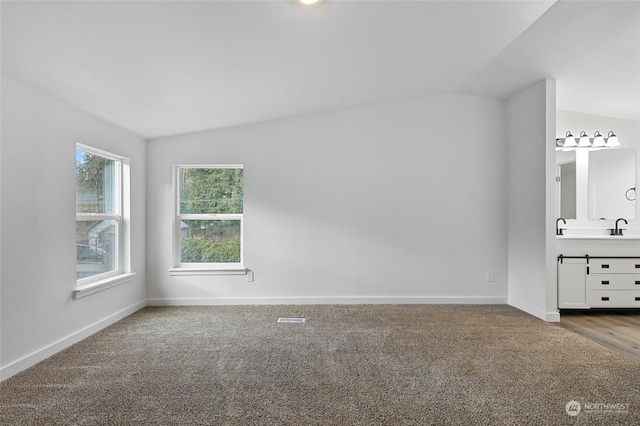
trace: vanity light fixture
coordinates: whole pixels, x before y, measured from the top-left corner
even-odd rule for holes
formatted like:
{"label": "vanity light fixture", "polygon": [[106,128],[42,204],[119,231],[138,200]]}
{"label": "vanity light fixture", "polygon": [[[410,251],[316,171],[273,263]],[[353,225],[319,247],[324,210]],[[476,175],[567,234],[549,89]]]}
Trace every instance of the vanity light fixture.
{"label": "vanity light fixture", "polygon": [[583,148],[587,148],[591,147],[591,141],[590,141],[588,136],[585,131],[581,131],[579,138],[579,141],[577,147]]}
{"label": "vanity light fixture", "polygon": [[592,145],[593,148],[601,148],[605,147],[605,142],[604,137],[599,133],[601,132],[597,131],[594,134]]}
{"label": "vanity light fixture", "polygon": [[584,130],[580,133],[578,142],[576,144],[576,138],[572,135],[570,131],[567,131],[566,136],[563,138],[556,139],[556,151],[570,151],[583,149],[592,150],[599,150],[605,148],[620,147],[620,143],[616,135],[611,130],[606,138],[601,135],[599,131],[595,131],[593,139],[589,137]]}
{"label": "vanity light fixture", "polygon": [[608,147],[615,147],[620,146],[620,144],[617,137],[613,132],[614,131],[611,131],[608,133],[606,145]]}
{"label": "vanity light fixture", "polygon": [[570,131],[567,131],[564,139],[557,139],[556,142],[556,150],[568,150],[573,149],[577,146],[575,138]]}

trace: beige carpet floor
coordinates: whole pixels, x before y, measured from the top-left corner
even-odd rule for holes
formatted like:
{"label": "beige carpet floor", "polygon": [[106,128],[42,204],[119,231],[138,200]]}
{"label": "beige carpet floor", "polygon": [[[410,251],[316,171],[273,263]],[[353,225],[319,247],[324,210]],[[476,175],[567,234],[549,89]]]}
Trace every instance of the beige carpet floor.
{"label": "beige carpet floor", "polygon": [[[563,329],[534,318],[508,306],[436,305],[305,305],[293,306],[148,307],[0,384],[0,425],[564,425],[640,425],[640,363]],[[306,317],[306,324],[277,324],[277,317]],[[572,400],[581,411],[570,417],[565,407]]]}

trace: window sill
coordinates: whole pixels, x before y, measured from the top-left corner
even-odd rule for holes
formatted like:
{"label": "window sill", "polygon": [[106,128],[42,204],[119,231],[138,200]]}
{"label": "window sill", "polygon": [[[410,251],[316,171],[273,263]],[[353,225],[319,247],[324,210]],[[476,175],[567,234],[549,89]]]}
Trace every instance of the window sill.
{"label": "window sill", "polygon": [[73,291],[73,295],[74,299],[78,299],[107,289],[122,284],[132,281],[133,277],[137,274],[133,273],[125,273],[97,281],[89,284],[83,285],[77,288]]}
{"label": "window sill", "polygon": [[250,269],[244,268],[172,268],[168,270],[170,276],[177,276],[200,275],[247,275]]}

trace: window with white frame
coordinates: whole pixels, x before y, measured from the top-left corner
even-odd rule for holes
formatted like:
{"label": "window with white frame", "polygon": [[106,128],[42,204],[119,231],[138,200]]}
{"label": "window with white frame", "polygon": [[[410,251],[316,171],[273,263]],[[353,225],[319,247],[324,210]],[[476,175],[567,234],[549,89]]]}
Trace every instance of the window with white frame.
{"label": "window with white frame", "polygon": [[175,225],[175,263],[180,267],[206,268],[210,269],[242,267],[243,261],[243,167],[239,165],[199,165],[197,166],[176,166],[175,171],[177,210]]}
{"label": "window with white frame", "polygon": [[83,145],[77,144],[76,149],[76,273],[78,287],[123,273],[124,260],[123,255],[123,166],[124,158]]}

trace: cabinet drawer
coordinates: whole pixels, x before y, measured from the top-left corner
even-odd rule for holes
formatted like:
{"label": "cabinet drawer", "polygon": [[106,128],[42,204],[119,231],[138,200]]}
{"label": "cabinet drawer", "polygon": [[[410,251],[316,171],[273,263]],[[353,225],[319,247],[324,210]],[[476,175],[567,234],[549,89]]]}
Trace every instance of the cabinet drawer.
{"label": "cabinet drawer", "polygon": [[590,259],[588,264],[589,274],[629,274],[640,273],[640,259],[619,259],[614,258],[610,259]]}
{"label": "cabinet drawer", "polygon": [[621,308],[640,307],[640,290],[589,290],[587,294],[587,303],[592,307],[612,307]]}
{"label": "cabinet drawer", "polygon": [[636,290],[640,291],[640,274],[599,274],[595,275],[590,275],[586,277],[587,290],[600,290],[623,289]]}

